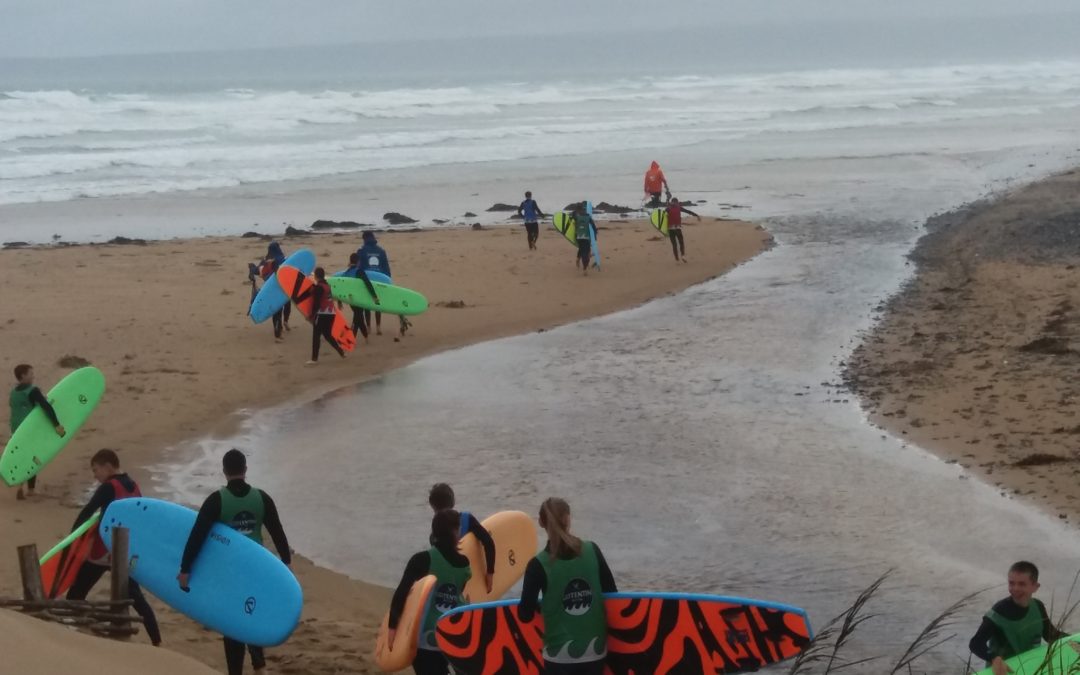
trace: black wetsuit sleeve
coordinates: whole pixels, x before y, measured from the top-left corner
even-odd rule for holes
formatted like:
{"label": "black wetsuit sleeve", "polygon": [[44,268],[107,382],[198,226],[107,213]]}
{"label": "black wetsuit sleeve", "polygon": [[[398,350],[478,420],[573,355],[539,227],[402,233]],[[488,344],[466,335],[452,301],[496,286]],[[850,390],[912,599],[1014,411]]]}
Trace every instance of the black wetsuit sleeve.
{"label": "black wetsuit sleeve", "polygon": [[379,302],[378,296],[374,287],[364,269],[358,266],[356,276],[363,281],[368,291],[376,302]]}
{"label": "black wetsuit sleeve", "polygon": [[597,558],[601,589],[603,594],[617,593],[618,591],[613,575],[599,547],[594,542],[593,546]]}
{"label": "black wetsuit sleeve", "polygon": [[90,518],[93,514],[106,507],[115,499],[115,491],[111,482],[105,482],[96,489],[91,498],[78,515],[72,527],[72,531],[76,529]]}
{"label": "black wetsuit sleeve", "polygon": [[700,217],[699,215],[694,212],[690,210],[680,206],[680,208],[682,212],[696,217]]}
{"label": "black wetsuit sleeve", "polygon": [[1054,626],[1043,603],[1039,600],[1038,604],[1043,622],[1043,638],[1047,643],[1051,643],[1068,635]]}
{"label": "black wetsuit sleeve", "polygon": [[539,608],[539,597],[546,589],[547,578],[543,566],[537,558],[532,558],[528,564],[524,577],[521,597],[518,614],[522,622],[528,622],[532,620]]}
{"label": "black wetsuit sleeve", "polygon": [[971,639],[969,643],[969,650],[977,657],[986,662],[992,661],[993,655],[990,649],[989,645],[992,639],[1001,644],[1004,639],[1000,632],[1000,629],[991,621],[984,617],[977,632]]}
{"label": "black wetsuit sleeve", "polygon": [[400,582],[393,596],[389,613],[388,628],[396,629],[405,605],[409,592],[414,584],[429,574],[431,561],[430,555],[426,550],[412,556],[407,565]]}
{"label": "black wetsuit sleeve", "polygon": [[494,575],[495,559],[496,554],[494,542],[490,534],[479,522],[475,517],[469,518],[469,530],[477,539],[480,543],[485,553],[486,565],[487,572]]}
{"label": "black wetsuit sleeve", "polygon": [[33,387],[29,395],[30,401],[41,407],[52,423],[54,427],[61,424],[52,405],[47,400],[39,388]]}
{"label": "black wetsuit sleeve", "polygon": [[260,491],[262,495],[264,507],[263,524],[273,541],[282,562],[287,565],[291,564],[291,553],[288,541],[282,526],[276,506],[271,497],[264,492]]}
{"label": "black wetsuit sleeve", "polygon": [[222,504],[220,492],[213,492],[204,502],[198,513],[195,523],[190,534],[183,553],[180,569],[180,573],[190,573],[191,568],[201,549],[213,525],[220,517]]}

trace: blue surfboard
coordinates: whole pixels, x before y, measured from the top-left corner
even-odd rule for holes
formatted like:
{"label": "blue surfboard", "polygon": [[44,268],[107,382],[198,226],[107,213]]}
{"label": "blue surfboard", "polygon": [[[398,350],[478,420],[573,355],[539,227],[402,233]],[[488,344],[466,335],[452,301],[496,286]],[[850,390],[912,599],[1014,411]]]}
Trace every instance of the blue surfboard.
{"label": "blue surfboard", "polygon": [[273,646],[283,643],[295,629],[300,619],[303,602],[301,587],[291,571],[267,549],[224,524],[214,524],[192,568],[188,591],[181,590],[176,579],[185,545],[196,518],[196,512],[183,506],[156,499],[140,497],[114,501],[106,510],[98,528],[104,541],[111,548],[113,527],[129,528],[129,574],[134,580],[174,609],[212,630],[242,643],[260,646]]}
{"label": "blue surfboard", "polygon": [[[280,286],[275,274],[266,280],[251,304],[249,314],[254,323],[260,323],[270,318],[275,313],[289,302],[289,297]],[[307,249],[301,249],[286,258],[282,264],[290,266],[300,270],[305,275],[309,275],[314,271],[316,258],[313,252]]]}
{"label": "blue surfboard", "polygon": [[[599,270],[601,261],[595,230],[590,226],[589,231],[591,247],[593,255],[593,264],[595,268]],[[586,201],[586,212],[591,219],[593,215],[593,205],[591,201]]]}
{"label": "blue surfboard", "polygon": [[[374,271],[365,271],[370,281],[375,282],[388,284],[392,285],[393,283],[391,277],[380,272]],[[337,277],[345,276],[348,270],[343,270],[331,275]]]}

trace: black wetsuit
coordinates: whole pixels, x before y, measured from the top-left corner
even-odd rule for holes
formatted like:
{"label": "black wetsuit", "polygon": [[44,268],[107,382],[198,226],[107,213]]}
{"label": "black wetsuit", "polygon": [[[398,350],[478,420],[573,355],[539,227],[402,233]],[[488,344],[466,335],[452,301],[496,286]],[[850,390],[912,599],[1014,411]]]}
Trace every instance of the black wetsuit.
{"label": "black wetsuit", "polygon": [[316,312],[313,323],[312,361],[318,361],[320,346],[320,335],[342,358],[346,354],[332,334],[335,314],[320,311],[327,299],[326,295],[329,291],[329,286],[324,282],[317,282],[311,288],[298,296],[297,301],[301,301],[310,296],[313,301],[313,306]]}
{"label": "black wetsuit", "polygon": [[[221,515],[222,501],[220,492],[214,491],[202,504],[184,550],[180,569],[181,573],[190,574],[191,569],[213,525],[218,522]],[[269,534],[282,561],[288,566],[291,562],[291,552],[275,504],[269,495],[261,491],[263,499],[263,525]],[[227,666],[229,675],[242,675],[245,649],[250,653],[253,668],[258,669],[265,667],[265,657],[262,647],[249,646],[226,637],[223,637]],[[253,488],[243,479],[237,478],[229,481],[226,487],[233,495],[244,498]]]}
{"label": "black wetsuit", "polygon": [[[978,630],[969,643],[969,649],[975,656],[989,663],[994,657],[990,647],[992,641],[998,644],[1009,644],[999,628],[988,618],[984,617]],[[1024,617],[1029,609],[1021,607],[1010,597],[1000,601],[993,606],[992,611],[1009,621],[1017,621]],[[1039,609],[1043,619],[1043,639],[1049,643],[1067,635],[1054,627],[1042,602],[1037,599],[1032,599]]]}
{"label": "black wetsuit", "polygon": [[[23,389],[28,386],[33,387],[32,391],[29,394],[29,400],[37,406],[41,407],[52,423],[54,427],[61,425],[53,408],[39,388],[33,385],[17,385],[15,389]],[[27,480],[27,485],[30,490],[34,490],[36,486],[36,475]]]}
{"label": "black wetsuit", "polygon": [[[369,335],[369,323],[368,318],[364,310],[358,307],[352,307],[352,324],[351,326],[354,336],[359,332],[366,339]],[[357,278],[362,279],[367,289],[373,298],[378,300],[378,296],[375,289],[365,271],[358,265],[354,267],[350,267],[349,271],[355,270],[354,275]]]}

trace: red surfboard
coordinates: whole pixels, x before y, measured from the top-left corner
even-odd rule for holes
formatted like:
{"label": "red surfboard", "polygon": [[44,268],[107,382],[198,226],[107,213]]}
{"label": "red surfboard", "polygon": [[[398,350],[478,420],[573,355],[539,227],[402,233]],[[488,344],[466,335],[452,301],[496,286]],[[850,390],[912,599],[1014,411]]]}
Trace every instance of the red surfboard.
{"label": "red surfboard", "polygon": [[[299,270],[290,266],[283,266],[278,269],[277,274],[278,283],[294,302],[298,310],[309,320],[314,319],[317,309],[309,292],[314,286],[313,280],[305,275]],[[340,311],[335,306],[334,311],[334,321],[331,331],[333,336],[344,351],[352,351],[356,345],[356,339],[349,324]]]}

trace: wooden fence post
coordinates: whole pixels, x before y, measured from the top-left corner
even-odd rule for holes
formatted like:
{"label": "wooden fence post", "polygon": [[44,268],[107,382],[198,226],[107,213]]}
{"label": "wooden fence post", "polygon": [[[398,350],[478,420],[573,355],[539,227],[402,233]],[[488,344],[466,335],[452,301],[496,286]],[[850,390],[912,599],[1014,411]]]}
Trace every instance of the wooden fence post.
{"label": "wooden fence post", "polygon": [[36,544],[18,546],[17,550],[24,595],[24,599],[40,601],[45,599],[45,593],[41,576],[39,560]]}

